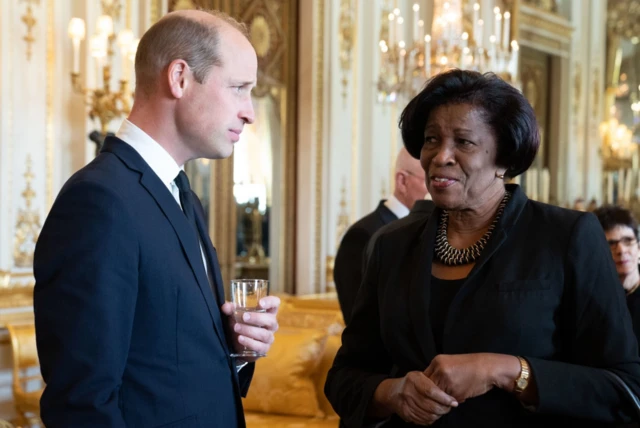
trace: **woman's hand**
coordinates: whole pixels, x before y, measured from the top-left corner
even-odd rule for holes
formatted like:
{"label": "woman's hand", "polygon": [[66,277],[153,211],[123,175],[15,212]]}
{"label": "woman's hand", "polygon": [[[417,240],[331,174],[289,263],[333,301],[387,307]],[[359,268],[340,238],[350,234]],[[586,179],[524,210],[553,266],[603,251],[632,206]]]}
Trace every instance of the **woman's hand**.
{"label": "woman's hand", "polygon": [[435,357],[424,373],[429,378],[441,389],[461,403],[470,398],[485,394],[493,388],[498,387],[510,391],[513,387],[513,383],[520,371],[520,363],[516,356],[486,353],[475,353],[472,354],[446,355],[442,354]]}
{"label": "woman's hand", "polygon": [[[430,425],[458,405],[455,399],[438,388],[423,372],[415,371],[408,373],[405,377],[397,379],[388,379],[382,382],[375,391],[372,406],[374,411],[374,415],[382,418],[387,417],[394,413],[401,417],[404,421],[420,425]],[[380,404],[388,412],[380,412]]]}

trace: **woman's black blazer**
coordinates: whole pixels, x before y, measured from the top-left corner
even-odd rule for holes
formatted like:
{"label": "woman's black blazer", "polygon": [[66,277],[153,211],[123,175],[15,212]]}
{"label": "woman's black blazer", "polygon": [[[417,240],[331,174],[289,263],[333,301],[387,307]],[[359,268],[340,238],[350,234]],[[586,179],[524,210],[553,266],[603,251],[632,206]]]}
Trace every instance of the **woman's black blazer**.
{"label": "woman's black blazer", "polygon": [[[513,194],[486,248],[452,302],[446,319],[442,345],[444,354],[488,352],[524,356],[530,363],[539,393],[539,404],[535,412],[529,411],[509,393],[495,389],[485,395],[467,400],[435,424],[442,427],[509,426],[544,426],[550,422],[577,422],[580,427],[631,419],[634,411],[603,370],[608,369],[618,374],[637,394],[640,390],[640,362],[637,343],[623,292],[601,227],[593,214],[564,209],[529,200],[517,185],[506,185]],[[410,371],[424,371],[436,354],[429,314],[430,284],[434,242],[440,209],[427,219],[420,219],[381,235],[376,241],[354,309],[352,320],[343,333],[342,344],[327,378],[325,393],[347,427],[359,427],[368,425],[366,413],[375,389],[384,379],[403,376]],[[394,416],[384,426],[409,426]]]}

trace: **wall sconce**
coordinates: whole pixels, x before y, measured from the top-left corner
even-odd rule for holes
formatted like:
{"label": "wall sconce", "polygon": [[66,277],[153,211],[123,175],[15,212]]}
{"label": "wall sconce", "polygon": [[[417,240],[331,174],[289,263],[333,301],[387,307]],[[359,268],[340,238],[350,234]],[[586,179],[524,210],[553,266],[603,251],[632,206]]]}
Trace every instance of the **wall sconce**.
{"label": "wall sconce", "polygon": [[[90,108],[88,115],[93,120],[98,119],[100,123],[100,131],[93,131],[89,138],[97,144],[97,155],[107,134],[108,125],[112,120],[127,114],[130,110],[129,71],[129,62],[134,61],[139,39],[135,39],[132,31],[126,28],[121,30],[116,36],[114,29],[114,23],[119,16],[120,5],[118,0],[113,0],[103,4],[103,10],[110,14],[99,15],[96,25],[96,32],[89,40],[89,50],[96,63],[98,71],[97,76],[98,82],[95,89],[84,88],[80,81],[79,52],[81,42],[85,39],[86,32],[84,19],[72,18],[69,23],[68,33],[73,45],[73,66],[71,74],[71,80],[74,91],[85,96],[86,101]],[[113,43],[117,43],[120,52],[121,74],[118,91],[111,91],[112,67],[114,59]]]}

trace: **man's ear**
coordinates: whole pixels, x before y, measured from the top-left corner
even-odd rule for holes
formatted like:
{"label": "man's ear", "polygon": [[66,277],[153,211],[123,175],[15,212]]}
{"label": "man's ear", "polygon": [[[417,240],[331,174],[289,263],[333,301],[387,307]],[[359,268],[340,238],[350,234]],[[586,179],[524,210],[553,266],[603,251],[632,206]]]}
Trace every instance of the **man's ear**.
{"label": "man's ear", "polygon": [[169,89],[172,95],[176,98],[181,98],[184,96],[185,90],[191,82],[192,77],[192,73],[186,61],[178,58],[170,63],[167,70],[167,77]]}

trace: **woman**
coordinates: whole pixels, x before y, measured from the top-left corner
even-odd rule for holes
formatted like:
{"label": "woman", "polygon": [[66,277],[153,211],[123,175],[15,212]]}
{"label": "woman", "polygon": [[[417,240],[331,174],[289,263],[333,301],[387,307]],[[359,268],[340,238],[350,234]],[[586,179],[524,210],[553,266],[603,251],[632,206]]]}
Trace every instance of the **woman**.
{"label": "woman", "polygon": [[616,206],[604,206],[594,211],[603,229],[609,245],[618,276],[625,292],[627,304],[630,312],[636,337],[640,337],[640,292],[636,292],[640,284],[640,269],[638,264],[640,253],[638,242],[638,225],[633,215],[629,210]]}
{"label": "woman", "polygon": [[420,159],[436,209],[428,219],[422,218],[380,235],[375,243],[352,315],[324,389],[327,396],[347,427],[359,427],[381,422],[385,428],[432,424],[439,427],[538,427],[553,422],[588,424],[632,420],[633,410],[608,376],[607,370],[614,370],[636,393],[640,388],[640,363],[638,347],[605,240],[595,216],[530,201],[519,187],[503,181],[527,171],[537,152],[540,140],[533,109],[519,91],[492,74],[455,70],[434,77],[403,111],[400,124],[406,149]]}

